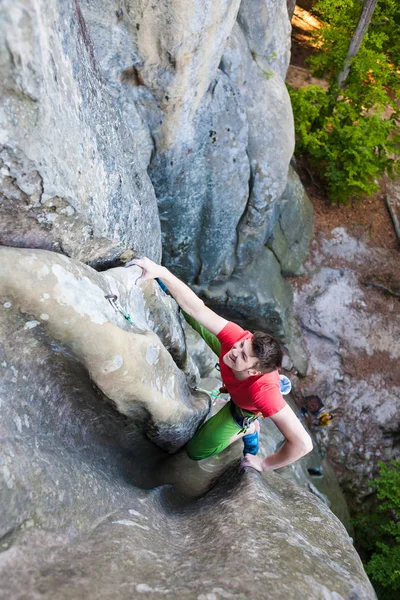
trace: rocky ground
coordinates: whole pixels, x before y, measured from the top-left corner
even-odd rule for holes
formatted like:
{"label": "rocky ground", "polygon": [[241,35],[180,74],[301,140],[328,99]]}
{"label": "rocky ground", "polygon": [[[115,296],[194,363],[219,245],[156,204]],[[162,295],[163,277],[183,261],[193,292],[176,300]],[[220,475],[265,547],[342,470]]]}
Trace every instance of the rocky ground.
{"label": "rocky ground", "polygon": [[355,205],[337,207],[329,205],[322,190],[309,179],[309,174],[299,166],[315,210],[315,236],[303,276],[291,279],[295,294],[295,306],[309,354],[310,364],[308,376],[298,382],[298,404],[302,406],[304,395],[317,394],[328,409],[333,411],[335,418],[330,426],[322,429],[310,423],[322,449],[326,451],[340,479],[343,488],[352,498],[361,500],[371,493],[370,479],[376,472],[378,461],[399,457],[400,389],[400,371],[398,364],[400,353],[400,295],[399,244],[384,199],[389,183],[384,180],[380,193]]}

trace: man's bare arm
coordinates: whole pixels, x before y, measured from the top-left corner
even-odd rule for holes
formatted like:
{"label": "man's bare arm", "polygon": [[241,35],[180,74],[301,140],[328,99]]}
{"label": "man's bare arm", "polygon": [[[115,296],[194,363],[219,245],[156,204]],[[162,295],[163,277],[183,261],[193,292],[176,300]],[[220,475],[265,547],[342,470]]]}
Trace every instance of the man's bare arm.
{"label": "man's bare arm", "polygon": [[271,417],[270,417],[286,439],[282,447],[275,453],[269,456],[263,460],[259,457],[247,454],[243,460],[241,465],[252,467],[260,471],[270,471],[285,466],[294,462],[303,456],[312,451],[313,447],[311,438],[302,425],[291,408],[288,405]]}
{"label": "man's bare arm", "polygon": [[218,315],[206,306],[202,300],[185,284],[164,267],[145,257],[138,259],[133,259],[127,266],[136,265],[142,268],[142,274],[135,283],[140,284],[151,279],[160,278],[165,284],[174,298],[182,309],[191,316],[195,318],[200,324],[216,336],[224,328],[228,321]]}

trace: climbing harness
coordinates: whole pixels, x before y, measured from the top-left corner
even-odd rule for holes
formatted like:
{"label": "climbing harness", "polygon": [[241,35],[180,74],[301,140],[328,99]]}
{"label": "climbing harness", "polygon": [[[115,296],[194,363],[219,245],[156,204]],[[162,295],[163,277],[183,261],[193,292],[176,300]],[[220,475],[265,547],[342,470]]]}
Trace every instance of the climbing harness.
{"label": "climbing harness", "polygon": [[129,314],[125,312],[117,301],[118,300],[118,296],[113,294],[107,294],[109,295],[105,295],[105,297],[110,303],[113,307],[116,310],[121,313],[128,322],[133,326],[135,326],[135,325],[131,318]]}
{"label": "climbing harness", "polygon": [[253,413],[249,413],[246,415],[241,408],[236,405],[231,401],[230,409],[233,418],[236,424],[241,428],[238,432],[238,435],[244,432],[244,434],[248,430],[252,423],[260,417],[263,417],[261,412],[257,413],[258,414]]}

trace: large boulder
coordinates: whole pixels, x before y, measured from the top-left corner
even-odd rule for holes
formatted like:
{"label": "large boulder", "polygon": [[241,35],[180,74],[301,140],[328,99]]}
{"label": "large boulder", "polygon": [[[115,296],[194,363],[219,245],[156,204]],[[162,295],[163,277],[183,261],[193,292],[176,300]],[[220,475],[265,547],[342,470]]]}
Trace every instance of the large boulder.
{"label": "large boulder", "polygon": [[[138,253],[160,261],[162,240],[164,261],[178,276],[206,290],[212,282],[227,282],[254,260],[272,234],[279,241],[293,237],[293,231],[286,231],[279,200],[286,185],[287,171],[294,144],[293,117],[283,78],[288,56],[289,25],[285,2],[193,2],[184,9],[178,0],[162,5],[130,0],[117,9],[113,1],[52,2],[45,10],[41,1],[3,3],[0,19],[5,32],[1,63],[5,91],[3,103],[5,119],[0,156],[3,200],[0,209],[1,228],[0,241],[3,245],[49,249],[70,256],[100,269],[116,266]],[[300,205],[296,206],[299,222],[303,221]],[[276,311],[284,316],[286,310],[276,307]],[[281,325],[288,333],[291,323]]]}
{"label": "large boulder", "polygon": [[[318,597],[375,598],[346,532],[329,510],[328,478],[313,480],[307,468],[315,466],[316,454],[279,474],[240,473],[234,463],[243,450],[238,443],[217,457],[195,464],[180,450],[209,412],[209,398],[192,387],[208,364],[190,357],[176,306],[152,281],[140,289],[134,284],[139,270],[116,268],[98,273],[83,262],[102,269],[138,253],[161,259],[161,220],[166,263],[209,295],[209,299],[246,326],[271,330],[288,345],[300,373],[305,367],[290,309],[291,294],[280,274],[279,262],[264,245],[275,229],[293,147],[293,121],[283,77],[288,54],[285,3],[224,1],[149,3],[137,0],[117,4],[112,0],[4,0],[0,14],[3,37],[0,48],[4,92],[0,158],[2,183],[1,224],[1,263],[0,314],[1,423],[0,488],[1,588],[7,598],[89,598],[173,595],[201,600],[222,597],[264,596],[267,583],[270,597]],[[279,442],[276,427],[263,423],[262,453],[273,452]],[[130,324],[104,297],[114,293],[134,324]],[[336,514],[345,514],[342,501],[330,503]],[[226,468],[230,468],[210,494],[206,494]]]}
{"label": "large boulder", "polygon": [[[208,495],[195,502],[181,503],[165,491],[150,496],[138,491],[122,499],[125,505],[98,520],[89,535],[82,536],[73,544],[63,544],[48,532],[46,536],[34,531],[25,533],[24,553],[18,546],[12,550],[20,568],[10,570],[2,587],[9,597],[17,597],[27,591],[44,599],[88,598],[111,597],[122,600],[134,597],[156,598],[162,595],[176,595],[182,598],[248,598],[250,589],[252,597],[263,598],[267,592],[270,599],[329,598],[376,600],[375,594],[346,531],[325,505],[316,498],[275,474],[239,473],[237,466],[232,466]],[[244,512],[248,521],[244,525]]]}
{"label": "large boulder", "polygon": [[[262,596],[266,581],[275,580],[270,596],[296,598],[299,592],[310,598],[320,598],[320,592],[374,600],[374,594],[346,531],[329,509],[329,494],[310,478],[308,468],[321,464],[317,453],[277,474],[239,473],[236,461],[243,449],[240,441],[219,456],[199,463],[190,460],[183,451],[170,456],[158,447],[175,450],[187,440],[208,410],[208,397],[192,391],[170,354],[184,365],[185,350],[176,305],[151,281],[142,289],[135,285],[139,270],[118,268],[99,273],[79,262],[48,251],[1,248],[1,406],[2,410],[0,476],[1,588],[7,597],[37,596],[59,600],[78,597],[95,598],[112,595],[123,600],[140,593],[152,598],[169,589],[183,597],[232,594],[245,597],[251,583],[252,593]],[[272,423],[263,424],[262,454],[275,451],[281,437]],[[103,297],[109,293],[117,295],[121,308],[130,316],[131,324]],[[331,508],[342,516],[344,506],[335,500]],[[169,353],[154,330],[165,339]],[[203,497],[220,476],[217,486]],[[237,561],[243,575],[237,576]],[[246,536],[243,520],[246,513]],[[226,557],[220,568],[221,555]]]}
{"label": "large boulder", "polygon": [[[114,269],[100,274],[89,267],[60,255],[45,251],[2,248],[1,252],[2,296],[2,310],[5,319],[11,314],[20,321],[26,316],[22,329],[26,336],[44,338],[49,343],[61,344],[86,370],[96,387],[123,414],[134,419],[147,414],[148,435],[163,447],[173,451],[186,443],[208,411],[208,398],[195,395],[189,387],[183,374],[172,359],[173,354],[184,363],[182,330],[176,312],[163,310],[158,319],[150,318],[144,302],[142,292],[135,284],[139,269]],[[150,330],[150,325],[159,330],[156,323],[161,320],[167,324],[170,332],[167,339],[168,352],[157,335]],[[134,321],[134,325],[128,324],[122,315],[104,297],[113,293]],[[159,296],[159,302],[170,302],[168,298]],[[180,352],[172,350],[180,346]],[[158,286],[152,281],[151,286]],[[181,333],[173,333],[174,329]]]}
{"label": "large boulder", "polygon": [[271,234],[277,218],[275,206],[285,187],[289,162],[294,149],[294,129],[289,97],[284,82],[289,54],[290,26],[285,2],[275,3],[265,0],[261,4],[253,2],[201,2],[201,14],[196,0],[183,8],[178,0],[164,6],[152,5],[150,10],[145,2],[131,0],[116,16],[114,5],[108,1],[98,11],[93,3],[83,3],[83,10],[92,38],[96,59],[124,114],[128,115],[129,100],[136,103],[143,123],[151,132],[152,144],[149,173],[157,196],[163,234],[164,263],[188,282],[205,285],[212,281],[225,281],[236,267],[245,267]]}

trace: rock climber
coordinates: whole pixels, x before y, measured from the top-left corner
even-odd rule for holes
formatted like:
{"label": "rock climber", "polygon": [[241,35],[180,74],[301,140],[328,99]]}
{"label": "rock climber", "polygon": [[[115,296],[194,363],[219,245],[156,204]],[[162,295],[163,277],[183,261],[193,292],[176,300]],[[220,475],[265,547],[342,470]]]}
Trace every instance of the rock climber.
{"label": "rock climber", "polygon": [[[235,441],[245,436],[254,436],[254,440],[249,439],[248,447],[253,454],[247,452],[242,462],[243,467],[252,467],[259,471],[270,471],[292,463],[312,450],[312,440],[292,410],[286,403],[280,391],[279,369],[282,359],[282,351],[277,341],[268,334],[261,332],[250,333],[234,323],[228,321],[211,310],[204,303],[189,287],[172,274],[169,270],[147,258],[138,258],[129,262],[126,266],[136,265],[142,268],[142,273],[135,283],[140,284],[151,279],[160,279],[183,310],[216,338],[220,345],[219,365],[223,383],[232,400],[224,405],[222,409],[201,425],[185,448],[190,459],[198,461],[217,454]],[[259,426],[257,420],[259,416],[271,418],[286,440],[277,452],[263,459],[255,455],[258,449],[257,439]]]}

